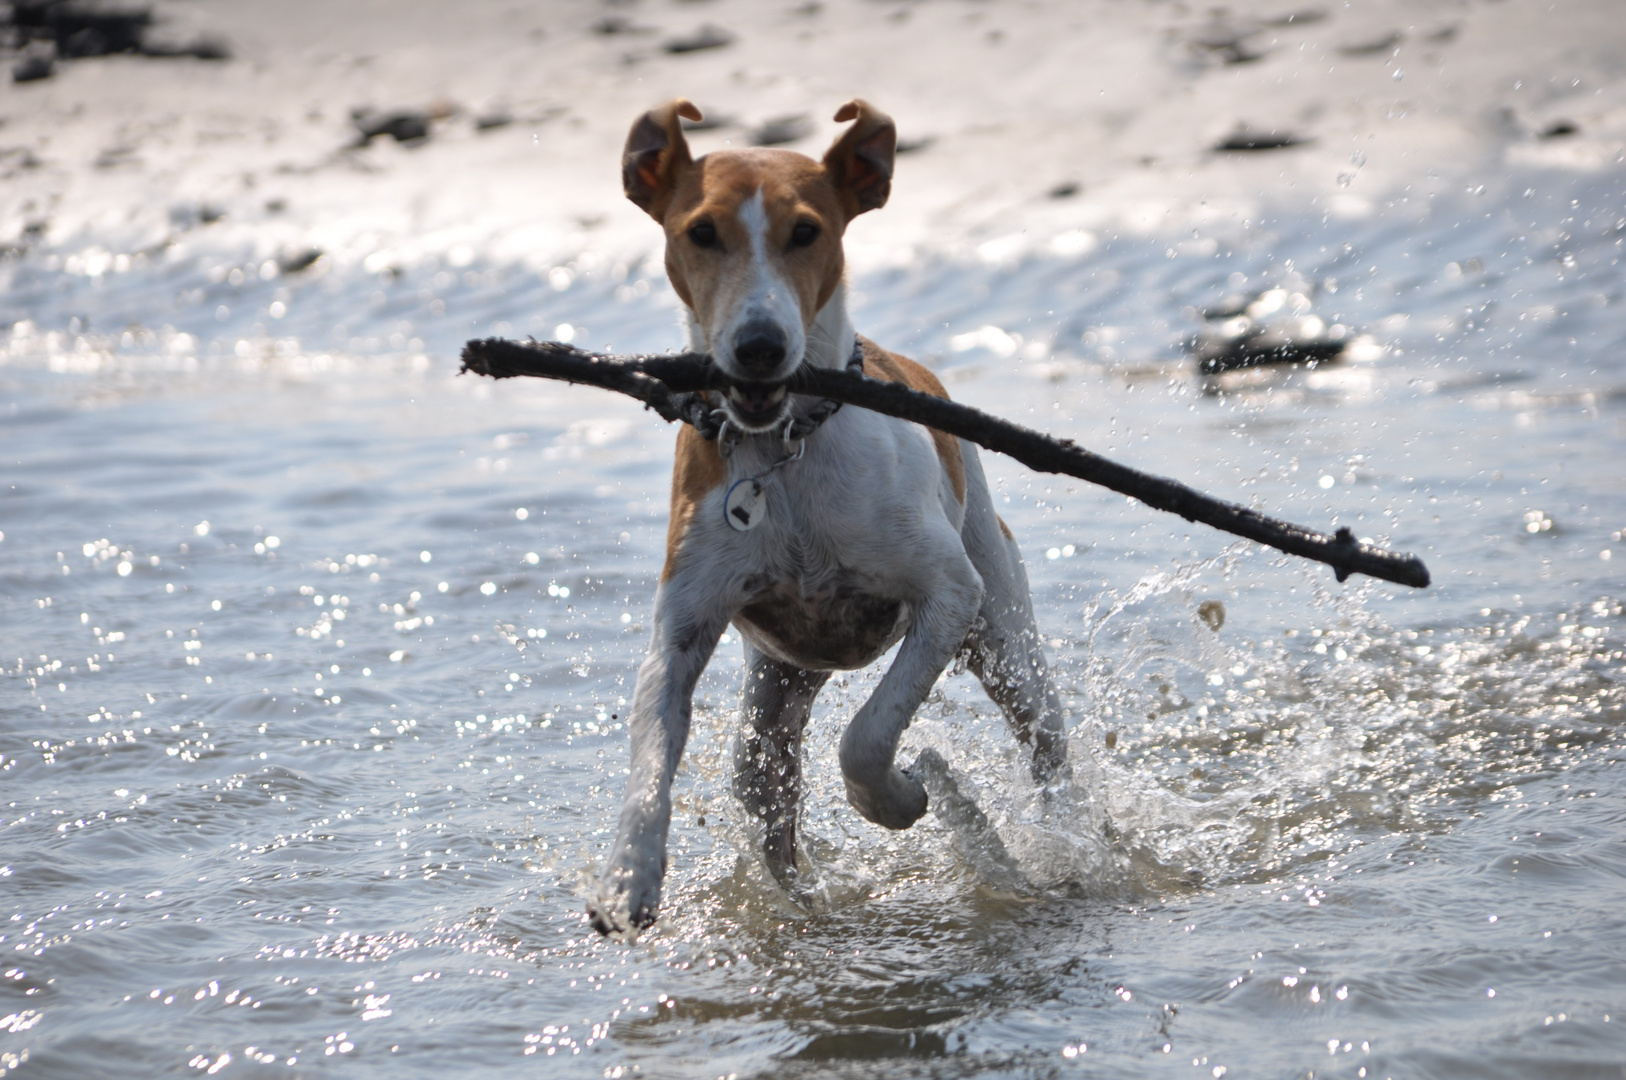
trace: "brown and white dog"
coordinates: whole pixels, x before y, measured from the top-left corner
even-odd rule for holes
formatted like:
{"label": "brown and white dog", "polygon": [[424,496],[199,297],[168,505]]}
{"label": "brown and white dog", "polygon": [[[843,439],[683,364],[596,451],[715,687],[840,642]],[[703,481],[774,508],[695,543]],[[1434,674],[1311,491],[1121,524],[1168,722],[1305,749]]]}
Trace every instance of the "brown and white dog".
{"label": "brown and white dog", "polygon": [[[864,818],[890,829],[906,829],[927,811],[927,794],[919,778],[893,764],[900,736],[946,666],[962,655],[1022,742],[1033,744],[1032,774],[1043,783],[1065,766],[1064,714],[1044,661],[1018,546],[994,511],[975,446],[939,432],[858,408],[840,409],[796,447],[782,433],[818,403],[785,393],[784,384],[802,364],[843,369],[861,348],[864,374],[946,397],[942,384],[924,367],[857,337],[845,307],[843,236],[849,221],[888,200],[897,134],[891,119],[858,99],[841,106],[834,119],[854,122],[819,161],[782,149],[727,150],[692,159],[679,118],[701,119],[694,105],[679,99],[643,115],[632,127],[622,160],[625,193],[665,228],[668,277],[686,309],[690,348],[751,388],[732,390],[722,405],[735,437],[709,441],[687,425],[678,434],[666,557],[656,597],[653,635],[629,712],[632,766],[614,847],[588,907],[594,926],[605,934],[651,924],[656,916],[666,864],[672,781],[687,739],[695,684],[730,621],[744,638],[747,663],[735,790],[762,824],[767,865],[782,882],[794,875],[800,739],[815,697],[833,670],[865,667],[902,639],[894,662],[844,731],[838,756],[849,801]],[[724,519],[742,480],[753,489],[748,530]]]}

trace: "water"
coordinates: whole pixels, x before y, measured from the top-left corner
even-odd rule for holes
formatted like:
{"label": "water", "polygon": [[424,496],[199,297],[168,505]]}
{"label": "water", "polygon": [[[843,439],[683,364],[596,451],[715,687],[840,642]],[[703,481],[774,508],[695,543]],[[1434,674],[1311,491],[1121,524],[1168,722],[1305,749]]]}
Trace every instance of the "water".
{"label": "water", "polygon": [[[905,756],[936,748],[998,837],[930,815],[903,835],[869,827],[841,799],[835,741],[876,672],[834,680],[814,715],[805,824],[811,886],[793,898],[772,885],[727,786],[740,646],[732,633],[705,678],[677,801],[664,919],[635,944],[599,940],[582,917],[582,889],[610,843],[627,752],[621,722],[662,556],[671,430],[630,404],[595,392],[454,376],[456,348],[474,334],[556,335],[629,349],[674,346],[674,302],[654,266],[592,257],[550,274],[502,265],[325,266],[288,276],[241,251],[37,253],[6,263],[0,320],[13,325],[0,371],[0,1071],[21,1076],[317,1075],[804,1076],[1619,1076],[1626,1072],[1626,740],[1625,274],[1620,179],[1537,174],[1482,194],[1390,205],[1360,221],[1288,216],[1205,238],[1070,237],[1060,253],[943,255],[855,282],[858,325],[886,345],[932,359],[957,397],[1316,528],[1339,523],[1426,557],[1437,584],[1420,593],[1331,573],[1148,511],[1111,494],[986,457],[1000,508],[1025,547],[1039,615],[1075,725],[1076,784],[1048,798],[1032,790],[998,716],[965,674],[946,677],[906,737]],[[1372,339],[1341,367],[1198,383],[1176,343],[1220,295],[1303,288],[1318,316]]]}

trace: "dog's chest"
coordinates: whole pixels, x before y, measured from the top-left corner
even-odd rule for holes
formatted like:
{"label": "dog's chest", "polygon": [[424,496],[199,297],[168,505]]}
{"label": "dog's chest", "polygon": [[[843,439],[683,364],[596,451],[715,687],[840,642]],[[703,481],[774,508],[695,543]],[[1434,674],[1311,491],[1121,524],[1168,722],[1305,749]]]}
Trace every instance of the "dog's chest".
{"label": "dog's chest", "polygon": [[855,574],[839,573],[812,589],[793,579],[761,583],[733,620],[744,636],[760,649],[777,659],[810,669],[854,669],[872,662],[901,637],[908,619],[908,607],[902,600],[887,596]]}
{"label": "dog's chest", "polygon": [[854,669],[873,662],[902,637],[910,618],[908,548],[896,539],[915,531],[921,518],[934,509],[935,458],[922,437],[918,445],[871,417],[845,411],[836,415],[811,444],[805,457],[781,470],[767,483],[760,527],[734,537],[744,600],[733,619],[745,637],[769,656],[810,669]]}

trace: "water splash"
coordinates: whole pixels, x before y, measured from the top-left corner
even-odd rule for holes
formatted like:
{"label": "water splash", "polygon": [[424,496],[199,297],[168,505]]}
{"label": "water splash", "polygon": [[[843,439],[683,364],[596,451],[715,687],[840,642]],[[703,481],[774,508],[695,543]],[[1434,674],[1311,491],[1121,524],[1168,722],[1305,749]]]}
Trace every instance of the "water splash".
{"label": "water splash", "polygon": [[[1373,584],[1331,591],[1316,570],[1260,562],[1252,545],[1238,542],[1217,555],[1100,595],[1083,613],[1083,630],[1061,647],[1055,677],[1069,689],[1071,777],[1043,789],[1028,779],[1025,756],[973,680],[950,673],[923,707],[900,752],[927,784],[934,812],[904,834],[886,833],[863,822],[847,807],[835,757],[839,733],[886,665],[836,678],[816,708],[807,739],[800,881],[789,893],[779,888],[759,857],[760,829],[728,792],[736,711],[723,702],[698,713],[687,808],[704,808],[715,849],[668,887],[685,904],[699,889],[709,911],[759,908],[765,921],[835,912],[911,881],[1021,902],[1063,896],[1129,899],[1287,877],[1387,833],[1443,831],[1477,800],[1495,800],[1526,777],[1551,773],[1554,760],[1611,737],[1600,720],[1621,715],[1626,689],[1612,664],[1624,639],[1621,603],[1607,598],[1577,606],[1543,629],[1527,616],[1495,615],[1479,626],[1414,630],[1391,628],[1371,607]],[[1243,586],[1259,572],[1296,575],[1306,599],[1298,613],[1307,624],[1264,637],[1220,632],[1209,597],[1217,582]]]}

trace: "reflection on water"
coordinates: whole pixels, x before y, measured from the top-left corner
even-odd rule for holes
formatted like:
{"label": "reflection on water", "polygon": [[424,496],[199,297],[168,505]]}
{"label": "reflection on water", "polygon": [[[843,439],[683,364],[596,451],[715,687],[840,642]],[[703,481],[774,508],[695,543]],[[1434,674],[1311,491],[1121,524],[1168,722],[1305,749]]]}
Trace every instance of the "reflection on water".
{"label": "reflection on water", "polygon": [[[6,263],[7,354],[0,375],[0,803],[0,1071],[46,1076],[134,1075],[346,1069],[393,1077],[454,1068],[599,1076],[894,1075],[1615,1075],[1624,1053],[1626,794],[1619,775],[1626,672],[1621,485],[1623,298],[1618,188],[1589,181],[1412,216],[1401,206],[1364,222],[1282,221],[1188,252],[1110,235],[1013,262],[938,261],[857,281],[859,323],[880,340],[933,360],[958,397],[1318,528],[1337,522],[1425,556],[1439,585],[1422,594],[1351,581],[1150,513],[1117,497],[990,459],[990,478],[1027,553],[1039,614],[1074,721],[1072,783],[1035,791],[997,714],[966,675],[946,676],[905,738],[905,756],[939,754],[938,812],[902,835],[871,828],[845,807],[834,756],[841,725],[875,685],[874,670],[833,679],[810,734],[804,884],[787,896],[755,858],[750,826],[727,792],[740,647],[731,634],[700,687],[694,739],[679,782],[665,918],[637,944],[600,941],[583,923],[579,892],[610,840],[626,755],[621,715],[643,645],[663,536],[670,432],[630,404],[591,392],[454,377],[460,340],[493,331],[658,349],[676,342],[669,295],[649,267],[583,262],[555,273],[432,264],[288,274],[218,255]],[[1341,365],[1201,382],[1180,350],[1205,305],[1293,278],[1321,318],[1371,338],[1372,350]]]}

